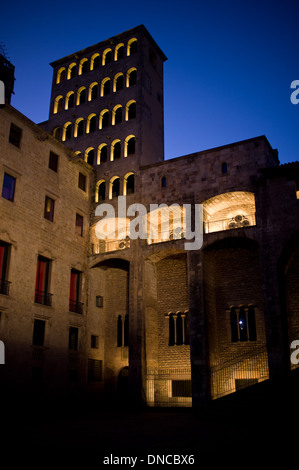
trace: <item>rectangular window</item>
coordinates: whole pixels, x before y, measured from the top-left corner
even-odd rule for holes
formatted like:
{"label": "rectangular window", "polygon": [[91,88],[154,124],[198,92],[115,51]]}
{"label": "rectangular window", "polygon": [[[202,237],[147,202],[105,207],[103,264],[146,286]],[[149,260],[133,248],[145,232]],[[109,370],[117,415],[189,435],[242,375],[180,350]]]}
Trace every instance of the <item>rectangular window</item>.
{"label": "rectangular window", "polygon": [[248,307],[241,306],[240,308],[230,307],[230,312],[231,341],[236,342],[257,341],[256,325],[255,314],[255,309],[252,305]]}
{"label": "rectangular window", "polygon": [[79,172],[78,185],[78,186],[81,190],[86,191],[86,177],[83,173]]}
{"label": "rectangular window", "polygon": [[52,300],[52,296],[49,292],[49,282],[50,268],[51,260],[38,255],[37,266],[36,278],[35,293],[35,302],[50,306]]}
{"label": "rectangular window", "polygon": [[76,234],[82,237],[83,237],[83,216],[79,215],[81,214],[76,213],[76,219],[75,230]]}
{"label": "rectangular window", "polygon": [[104,307],[103,306],[103,296],[97,295],[96,298],[96,306],[100,308]]}
{"label": "rectangular window", "polygon": [[54,216],[54,209],[55,201],[49,197],[47,196],[46,195],[45,202],[44,217],[48,220],[52,222],[53,222]]}
{"label": "rectangular window", "polygon": [[4,173],[3,183],[2,192],[2,197],[10,201],[14,201],[15,185],[16,179],[12,176],[6,173]]}
{"label": "rectangular window", "polygon": [[58,170],[58,162],[59,156],[53,152],[51,151],[50,150],[49,159],[49,168],[55,172],[59,171]]}
{"label": "rectangular window", "polygon": [[9,293],[9,287],[10,283],[7,281],[8,271],[9,257],[10,249],[10,245],[4,242],[0,242],[0,294],[8,295]]}
{"label": "rectangular window", "polygon": [[93,382],[102,380],[102,361],[100,360],[88,359],[88,381],[92,381]]}
{"label": "rectangular window", "polygon": [[70,327],[69,330],[69,350],[73,351],[77,351],[78,349],[78,335],[79,331],[77,327]]}
{"label": "rectangular window", "polygon": [[172,380],[172,397],[192,397],[192,391],[191,380]]}
{"label": "rectangular window", "polygon": [[22,129],[15,125],[16,124],[11,123],[9,137],[9,142],[19,148],[20,146],[22,134]]}
{"label": "rectangular window", "polygon": [[82,274],[79,270],[72,269],[71,271],[70,288],[69,309],[72,312],[83,314],[83,305],[80,301],[81,293],[81,278]]}
{"label": "rectangular window", "polygon": [[91,335],[91,346],[89,347],[96,349],[98,349],[99,337],[95,335]]}
{"label": "rectangular window", "polygon": [[32,344],[36,346],[44,346],[45,327],[45,323],[47,323],[43,320],[36,319],[34,320],[33,335]]}

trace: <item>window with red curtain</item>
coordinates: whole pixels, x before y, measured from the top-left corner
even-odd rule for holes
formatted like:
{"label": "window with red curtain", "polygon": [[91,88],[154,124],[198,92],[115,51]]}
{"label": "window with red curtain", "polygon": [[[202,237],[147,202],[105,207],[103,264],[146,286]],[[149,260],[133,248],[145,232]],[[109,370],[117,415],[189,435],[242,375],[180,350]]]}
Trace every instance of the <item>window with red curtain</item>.
{"label": "window with red curtain", "polygon": [[39,255],[37,262],[36,282],[35,289],[35,302],[49,305],[49,295],[48,290],[49,276],[49,272],[50,260]]}
{"label": "window with red curtain", "polygon": [[7,281],[8,255],[9,245],[4,242],[0,242],[0,293],[9,295],[8,294],[8,285]]}
{"label": "window with red curtain", "polygon": [[70,311],[78,313],[82,313],[81,308],[81,303],[79,302],[80,298],[81,275],[81,272],[74,269],[71,270],[70,288],[69,309]]}

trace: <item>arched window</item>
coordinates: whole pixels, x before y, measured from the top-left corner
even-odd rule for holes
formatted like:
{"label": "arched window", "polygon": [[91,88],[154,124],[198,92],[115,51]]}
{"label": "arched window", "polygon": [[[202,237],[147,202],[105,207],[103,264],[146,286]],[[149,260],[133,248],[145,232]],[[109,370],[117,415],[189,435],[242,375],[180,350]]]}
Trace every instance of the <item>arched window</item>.
{"label": "arched window", "polygon": [[96,201],[97,202],[101,202],[105,200],[106,190],[106,185],[105,181],[100,181],[97,186]]}
{"label": "arched window", "polygon": [[124,156],[127,157],[127,156],[135,154],[135,148],[136,140],[135,136],[131,135],[125,139],[125,149]]}
{"label": "arched window", "polygon": [[169,346],[189,344],[189,335],[188,316],[188,312],[178,312],[176,313],[172,313],[168,314],[169,328]]}
{"label": "arched window", "polygon": [[114,161],[120,158],[121,156],[121,141],[117,139],[118,140],[114,140],[111,145],[111,156],[110,160],[113,161]]}
{"label": "arched window", "polygon": [[126,120],[130,120],[135,118],[136,116],[136,101],[132,100],[131,101],[127,103],[126,108]]}
{"label": "arched window", "polygon": [[123,195],[126,195],[133,194],[135,190],[135,175],[132,173],[128,173],[124,178],[124,182]]}
{"label": "arched window", "polygon": [[112,117],[112,125],[114,125],[122,122],[122,107],[121,105],[117,105],[113,108]]}
{"label": "arched window", "polygon": [[78,118],[75,123],[74,136],[75,137],[81,136],[83,134],[84,130],[84,119],[82,118]]}
{"label": "arched window", "polygon": [[56,84],[62,83],[66,78],[66,69],[63,67],[58,70],[56,80]]}
{"label": "arched window", "polygon": [[66,122],[63,129],[63,135],[62,139],[63,141],[67,141],[67,140],[71,139],[72,135],[72,126],[71,122]]}
{"label": "arched window", "polygon": [[90,101],[96,99],[98,96],[98,91],[99,87],[97,82],[93,82],[89,87],[88,100]]}
{"label": "arched window", "polygon": [[77,64],[75,63],[71,63],[68,68],[68,71],[67,78],[70,79],[75,77],[77,72]]}
{"label": "arched window", "polygon": [[114,77],[113,90],[115,92],[123,89],[124,85],[124,75],[122,73],[119,73]]}
{"label": "arched window", "polygon": [[120,195],[120,178],[116,176],[112,178],[110,182],[109,195],[109,199],[111,199]]}
{"label": "arched window", "polygon": [[107,144],[101,144],[98,148],[98,152],[97,163],[98,165],[103,163],[107,162],[108,154],[108,148]]}
{"label": "arched window", "polygon": [[111,82],[110,78],[107,77],[103,79],[101,83],[101,96],[107,96],[110,92],[110,82]]}
{"label": "arched window", "polygon": [[60,127],[57,127],[53,129],[53,137],[58,140],[60,140],[60,134],[61,130]]}
{"label": "arched window", "polygon": [[84,87],[80,87],[77,93],[77,105],[80,105],[85,103],[86,99],[86,88]]}
{"label": "arched window", "polygon": [[60,96],[56,97],[54,103],[54,108],[53,113],[55,114],[62,111],[63,107],[63,98],[61,94]]}
{"label": "arched window", "polygon": [[88,70],[88,60],[89,59],[85,58],[81,60],[79,66],[79,75],[86,73]]}
{"label": "arched window", "polygon": [[132,38],[128,43],[127,48],[127,55],[129,56],[135,54],[137,51],[137,40],[136,38]]}
{"label": "arched window", "polygon": [[226,162],[223,162],[221,167],[222,169],[222,174],[226,174],[228,170],[228,166]]}
{"label": "arched window", "polygon": [[129,87],[135,85],[137,81],[137,70],[136,68],[132,68],[128,70],[126,80],[126,86]]}
{"label": "arched window", "polygon": [[121,43],[117,45],[115,49],[115,56],[114,60],[116,61],[124,57],[124,44]]}
{"label": "arched window", "polygon": [[65,108],[66,110],[69,109],[73,108],[75,103],[75,93],[72,91],[71,91],[67,93],[66,97]]}
{"label": "arched window", "polygon": [[100,55],[97,53],[96,53],[91,57],[90,66],[90,70],[93,70],[98,68],[100,64]]}
{"label": "arched window", "polygon": [[99,121],[99,129],[102,129],[108,126],[109,124],[109,110],[107,109],[105,109],[101,111]]}
{"label": "arched window", "polygon": [[95,132],[96,128],[96,124],[97,116],[94,114],[92,114],[88,116],[87,121],[86,133],[88,133]]}
{"label": "arched window", "polygon": [[92,148],[88,148],[85,153],[85,161],[92,166],[93,166],[94,162],[94,149]]}
{"label": "arched window", "polygon": [[166,187],[166,178],[164,175],[161,179],[161,187],[164,188]]}
{"label": "arched window", "polygon": [[107,65],[107,64],[112,62],[112,51],[111,49],[107,49],[103,52],[102,61],[102,65]]}
{"label": "arched window", "polygon": [[250,305],[249,307],[241,306],[239,308],[233,307],[230,308],[231,339],[232,342],[256,341],[257,337],[256,332],[255,311],[254,306]]}

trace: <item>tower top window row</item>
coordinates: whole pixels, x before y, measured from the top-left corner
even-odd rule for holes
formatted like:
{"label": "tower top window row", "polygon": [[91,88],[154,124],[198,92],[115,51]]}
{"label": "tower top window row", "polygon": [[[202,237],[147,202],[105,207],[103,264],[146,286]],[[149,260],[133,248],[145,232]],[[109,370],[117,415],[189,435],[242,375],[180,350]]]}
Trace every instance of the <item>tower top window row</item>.
{"label": "tower top window row", "polygon": [[109,47],[104,50],[102,54],[98,53],[94,53],[89,59],[85,57],[78,62],[74,61],[69,64],[68,67],[62,67],[57,71],[56,80],[56,84],[62,83],[63,81],[71,79],[78,75],[82,75],[87,72],[92,71],[100,67],[101,65],[104,66],[114,61],[118,61],[126,56],[134,55],[137,51],[137,38],[133,38],[128,41],[126,47],[124,43],[120,43],[113,49]]}

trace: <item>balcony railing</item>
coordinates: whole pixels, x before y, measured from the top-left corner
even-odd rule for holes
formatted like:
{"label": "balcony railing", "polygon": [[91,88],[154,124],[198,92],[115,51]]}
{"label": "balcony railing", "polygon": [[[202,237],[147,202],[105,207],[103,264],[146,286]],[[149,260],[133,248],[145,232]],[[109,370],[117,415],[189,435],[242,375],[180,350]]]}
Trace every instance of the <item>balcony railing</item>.
{"label": "balcony railing", "polygon": [[75,300],[70,299],[69,302],[69,311],[72,312],[82,314],[83,312],[83,303]]}
{"label": "balcony railing", "polygon": [[209,233],[221,231],[234,229],[238,228],[252,226],[256,225],[255,213],[247,215],[237,215],[231,218],[219,220],[204,222],[204,233]]}
{"label": "balcony railing", "polygon": [[9,287],[11,283],[12,282],[7,281],[3,279],[0,279],[0,294],[7,295],[9,295]]}
{"label": "balcony railing", "polygon": [[101,240],[100,239],[98,243],[92,245],[92,253],[93,255],[103,253],[114,251],[122,250],[130,247],[130,239],[127,237],[126,239],[120,240]]}
{"label": "balcony railing", "polygon": [[43,304],[44,305],[51,306],[52,304],[52,295],[54,294],[51,294],[45,291],[41,291],[36,289],[35,292],[35,303]]}
{"label": "balcony railing", "polygon": [[179,227],[177,227],[177,228],[164,231],[157,231],[157,233],[153,234],[149,234],[147,241],[148,245],[152,244],[171,241],[173,240],[177,240],[184,239],[185,237],[185,232],[183,228]]}

